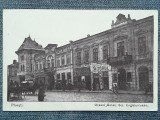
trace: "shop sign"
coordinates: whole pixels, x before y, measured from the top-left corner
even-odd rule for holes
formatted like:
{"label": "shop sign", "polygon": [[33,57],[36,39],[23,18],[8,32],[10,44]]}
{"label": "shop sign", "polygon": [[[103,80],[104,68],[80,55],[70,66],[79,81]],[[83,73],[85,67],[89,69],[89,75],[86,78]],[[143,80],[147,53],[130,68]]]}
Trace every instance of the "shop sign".
{"label": "shop sign", "polygon": [[107,71],[111,70],[111,66],[107,64],[100,64],[92,63],[90,66],[91,72],[96,73]]}
{"label": "shop sign", "polygon": [[91,74],[90,69],[86,67],[81,67],[83,68],[76,68],[74,72],[74,76],[83,76],[90,75]]}

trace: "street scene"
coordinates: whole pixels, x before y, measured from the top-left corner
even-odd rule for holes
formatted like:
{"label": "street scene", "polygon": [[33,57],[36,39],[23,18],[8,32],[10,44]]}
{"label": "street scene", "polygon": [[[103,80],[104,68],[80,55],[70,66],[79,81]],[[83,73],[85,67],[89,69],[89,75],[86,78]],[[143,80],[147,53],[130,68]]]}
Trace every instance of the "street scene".
{"label": "street scene", "polygon": [[[153,101],[152,96],[153,98],[152,94],[146,95],[145,95],[141,92],[137,93],[131,92],[130,94],[126,94],[123,90],[121,94],[113,94],[112,91],[99,91],[95,92],[81,91],[82,92],[74,91],[64,91],[66,92],[60,91],[47,91],[45,94],[44,102],[124,102],[124,101],[128,103],[137,103],[138,100],[138,103],[152,103]],[[22,99],[16,100],[18,99],[15,99],[11,100],[11,102],[15,101],[20,102],[38,102],[38,96],[36,95],[27,95],[26,97],[22,96]]]}
{"label": "street scene", "polygon": [[23,102],[118,102],[141,103],[153,103],[153,92],[154,90],[153,86],[154,82],[153,77],[153,59],[154,23],[153,25],[154,16],[150,15],[143,18],[135,18],[128,14],[119,13],[109,22],[111,23],[109,29],[92,35],[89,34],[85,37],[73,40],[69,40],[62,45],[58,46],[58,40],[51,40],[43,47],[38,39],[33,39],[31,35],[27,36],[19,41],[19,45],[13,52],[17,58],[12,60],[12,63],[7,65],[7,98],[8,102],[12,101]]}

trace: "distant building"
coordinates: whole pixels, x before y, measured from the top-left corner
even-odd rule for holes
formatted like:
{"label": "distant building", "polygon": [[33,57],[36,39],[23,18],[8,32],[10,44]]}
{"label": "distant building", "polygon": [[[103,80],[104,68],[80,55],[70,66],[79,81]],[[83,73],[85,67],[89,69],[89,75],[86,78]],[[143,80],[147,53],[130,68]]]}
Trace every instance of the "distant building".
{"label": "distant building", "polygon": [[18,74],[17,74],[20,80],[20,82],[27,80],[35,79],[34,78],[35,62],[34,57],[35,55],[40,53],[44,51],[44,50],[41,45],[38,44],[35,40],[33,41],[30,37],[30,36],[26,38],[25,39],[24,41],[18,50],[17,49],[16,53],[18,56],[18,61],[19,65]]}
{"label": "distant building", "polygon": [[64,82],[64,80],[66,84],[70,83],[73,84],[73,67],[72,58],[73,60],[72,56],[73,52],[72,54],[72,42],[71,40],[70,44],[67,44],[63,46],[58,47],[56,50],[56,79],[61,81]]}
{"label": "distant building", "polygon": [[8,66],[7,72],[8,70],[7,74],[8,78],[8,85],[10,85],[10,83],[15,83],[15,82],[19,83],[20,81],[19,82],[19,77],[17,76],[18,68],[18,62],[15,60],[13,60],[13,64],[9,65]]}

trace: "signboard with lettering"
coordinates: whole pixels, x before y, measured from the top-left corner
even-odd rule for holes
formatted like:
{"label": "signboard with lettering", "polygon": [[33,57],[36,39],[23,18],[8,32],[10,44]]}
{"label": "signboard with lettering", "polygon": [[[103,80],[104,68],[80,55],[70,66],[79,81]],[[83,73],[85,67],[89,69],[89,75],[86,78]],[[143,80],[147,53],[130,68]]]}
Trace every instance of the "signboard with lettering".
{"label": "signboard with lettering", "polygon": [[101,64],[93,63],[90,65],[91,72],[96,73],[107,71],[111,70],[111,66],[107,64],[103,64],[105,63]]}

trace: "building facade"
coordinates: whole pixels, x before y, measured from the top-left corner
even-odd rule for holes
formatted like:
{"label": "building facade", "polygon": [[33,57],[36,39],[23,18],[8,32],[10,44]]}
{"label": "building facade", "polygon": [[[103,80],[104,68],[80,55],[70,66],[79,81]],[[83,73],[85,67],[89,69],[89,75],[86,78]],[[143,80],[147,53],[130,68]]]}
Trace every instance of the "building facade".
{"label": "building facade", "polygon": [[76,89],[80,84],[81,89],[94,90],[110,90],[115,82],[120,90],[145,90],[147,85],[153,85],[153,40],[154,31],[153,16],[148,17],[140,20],[131,19],[130,15],[126,16],[122,14],[119,14],[116,19],[116,22],[112,21],[111,29],[105,31],[94,35],[87,35],[87,37],[74,41],[70,41],[70,43],[59,47],[57,47],[57,44],[49,44],[44,48],[36,42],[29,37],[25,39],[23,43],[20,47],[16,52],[18,56],[18,74],[20,81],[28,80],[29,79],[33,79],[40,84],[44,84],[50,89],[55,89],[57,83],[72,84]]}
{"label": "building facade", "polygon": [[[139,20],[131,19],[130,14],[126,19],[125,15],[119,14],[117,17],[116,22],[112,21],[111,29],[97,34],[92,36],[88,36],[85,38],[78,40],[74,42],[74,69],[75,81],[84,81],[85,85],[84,86],[89,89],[95,90],[100,89],[112,89],[113,83],[117,83],[119,90],[145,90],[147,85],[153,85],[153,16],[149,17]],[[102,68],[106,66],[107,67],[104,71]],[[99,70],[100,71],[94,71],[93,68]]]}
{"label": "building facade", "polygon": [[18,75],[17,77],[18,67],[18,62],[15,60],[13,60],[13,64],[9,65],[8,64],[8,68],[7,71],[8,69],[7,73],[8,85],[9,87],[10,83],[15,83],[15,82],[19,83],[20,81]]}
{"label": "building facade", "polygon": [[44,50],[41,45],[39,45],[36,41],[31,39],[30,36],[26,38],[25,39],[24,41],[18,50],[17,49],[16,53],[18,56],[18,61],[19,65],[18,70],[18,74],[17,74],[20,80],[20,82],[28,80],[34,79],[35,62],[34,57],[35,59],[35,55],[40,53],[44,51]]}

